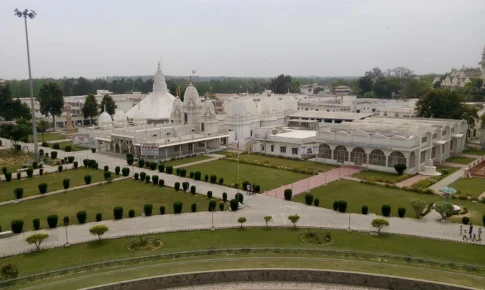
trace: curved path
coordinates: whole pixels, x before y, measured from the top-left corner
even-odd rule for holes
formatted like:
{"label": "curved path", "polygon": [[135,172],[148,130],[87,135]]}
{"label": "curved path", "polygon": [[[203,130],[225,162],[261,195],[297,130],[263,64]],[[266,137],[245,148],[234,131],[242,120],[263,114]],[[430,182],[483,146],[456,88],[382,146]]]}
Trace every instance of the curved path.
{"label": "curved path", "polygon": [[[309,226],[348,229],[350,219],[350,227],[354,230],[369,231],[373,230],[370,223],[377,216],[339,213],[332,210],[311,206],[259,194],[249,196],[245,195],[244,204],[249,206],[237,212],[209,212],[187,213],[176,215],[157,215],[149,217],[140,217],[116,221],[108,220],[100,222],[110,229],[104,238],[111,238],[149,233],[201,229],[211,229],[213,216],[215,228],[238,227],[237,219],[242,216],[247,218],[246,226],[265,226],[263,216],[270,215],[274,218],[270,226],[291,226],[288,215],[297,214],[301,216],[298,226]],[[441,223],[432,219],[388,218],[390,226],[383,230],[391,233],[412,235],[431,238],[461,241],[458,224]],[[58,150],[60,158],[71,155],[76,157],[81,163],[84,158],[96,159],[101,168],[107,164],[112,171],[118,165],[122,167],[127,163],[119,157],[98,153],[93,154],[89,151],[65,152]],[[33,246],[26,243],[25,238],[34,232],[25,232],[20,234],[0,240],[0,256],[5,256],[32,250]],[[90,234],[88,229],[98,223],[94,222],[81,225],[74,225],[68,226],[68,237],[71,244],[94,240],[97,238]],[[231,199],[239,190],[232,188],[208,183],[201,181],[189,180],[191,184],[196,185],[198,192],[212,191],[214,196],[221,197],[225,191]],[[45,247],[61,247],[66,243],[65,227],[36,231],[49,233],[49,238],[41,245]],[[144,171],[151,175],[159,175],[168,185],[189,179],[130,166],[132,169],[130,173]],[[45,147],[43,151],[51,151]],[[478,244],[485,245],[483,241]]]}

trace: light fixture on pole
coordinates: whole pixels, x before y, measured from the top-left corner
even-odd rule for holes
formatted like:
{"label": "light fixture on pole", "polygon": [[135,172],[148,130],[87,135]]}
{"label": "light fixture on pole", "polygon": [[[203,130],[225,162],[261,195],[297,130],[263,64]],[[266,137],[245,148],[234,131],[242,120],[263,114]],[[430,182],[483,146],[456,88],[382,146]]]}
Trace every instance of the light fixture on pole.
{"label": "light fixture on pole", "polygon": [[39,162],[38,148],[37,139],[37,135],[36,122],[34,102],[33,91],[33,87],[31,71],[30,56],[29,44],[27,24],[27,18],[32,19],[36,17],[36,12],[32,10],[26,9],[25,8],[22,12],[15,8],[14,12],[15,16],[22,17],[24,18],[26,38],[28,63],[29,77],[30,96],[31,100],[32,118],[32,133],[33,133],[32,137],[34,145],[34,150],[35,162]]}

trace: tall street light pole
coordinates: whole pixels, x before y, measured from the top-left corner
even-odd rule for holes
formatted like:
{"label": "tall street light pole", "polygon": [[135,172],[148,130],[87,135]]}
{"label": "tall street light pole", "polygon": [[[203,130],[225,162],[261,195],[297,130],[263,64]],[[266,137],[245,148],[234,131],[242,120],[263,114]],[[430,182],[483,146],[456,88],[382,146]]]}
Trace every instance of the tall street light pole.
{"label": "tall street light pole", "polygon": [[34,104],[33,89],[33,85],[31,72],[30,55],[29,44],[27,24],[27,18],[32,19],[36,17],[36,12],[32,10],[26,9],[22,11],[15,9],[14,14],[19,17],[23,17],[24,18],[26,38],[27,50],[28,63],[29,77],[29,81],[30,93],[32,113],[32,127],[34,147],[35,162],[39,162],[38,148],[37,137],[36,120]]}

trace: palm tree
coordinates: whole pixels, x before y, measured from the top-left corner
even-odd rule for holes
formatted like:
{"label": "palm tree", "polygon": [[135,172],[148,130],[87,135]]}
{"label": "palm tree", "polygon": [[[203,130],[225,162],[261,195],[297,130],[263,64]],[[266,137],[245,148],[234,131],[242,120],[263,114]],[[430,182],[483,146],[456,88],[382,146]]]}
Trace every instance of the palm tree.
{"label": "palm tree", "polygon": [[48,127],[48,122],[44,120],[40,120],[37,124],[37,130],[42,133],[42,141],[44,141],[44,131],[45,133]]}

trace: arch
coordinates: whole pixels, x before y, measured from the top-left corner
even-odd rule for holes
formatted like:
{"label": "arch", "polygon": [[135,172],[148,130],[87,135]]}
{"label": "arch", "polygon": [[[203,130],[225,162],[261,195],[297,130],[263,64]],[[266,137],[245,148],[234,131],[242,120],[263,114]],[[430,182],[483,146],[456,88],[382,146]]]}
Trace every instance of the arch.
{"label": "arch", "polygon": [[319,150],[318,157],[327,159],[331,159],[332,157],[332,151],[329,146],[330,145],[325,144],[321,144],[319,147]]}
{"label": "arch", "polygon": [[414,168],[416,163],[415,161],[416,157],[415,158],[415,153],[413,150],[410,154],[409,161],[409,166],[410,168]]}
{"label": "arch", "polygon": [[127,142],[124,141],[121,145],[120,151],[121,149],[120,153],[128,153],[129,149]]}
{"label": "arch", "polygon": [[333,159],[337,161],[339,163],[343,163],[346,161],[348,161],[348,152],[345,146],[341,145],[339,145],[334,149],[333,154],[334,158]]}
{"label": "arch", "polygon": [[394,167],[394,165],[399,164],[406,164],[406,158],[402,152],[398,151],[395,151],[391,153],[388,158],[388,167]]}
{"label": "arch", "polygon": [[114,147],[115,153],[120,153],[120,146],[119,142],[116,142],[115,145],[115,149]]}
{"label": "arch", "polygon": [[383,151],[378,149],[375,149],[371,151],[369,155],[369,164],[373,165],[382,166],[386,166],[386,157]]}
{"label": "arch", "polygon": [[249,152],[250,153],[252,152],[253,148],[253,144],[254,144],[252,140],[251,139],[245,143],[245,151]]}
{"label": "arch", "polygon": [[357,147],[353,149],[350,154],[350,161],[354,163],[355,165],[359,165],[366,164],[367,162],[367,155],[364,149],[360,147]]}

